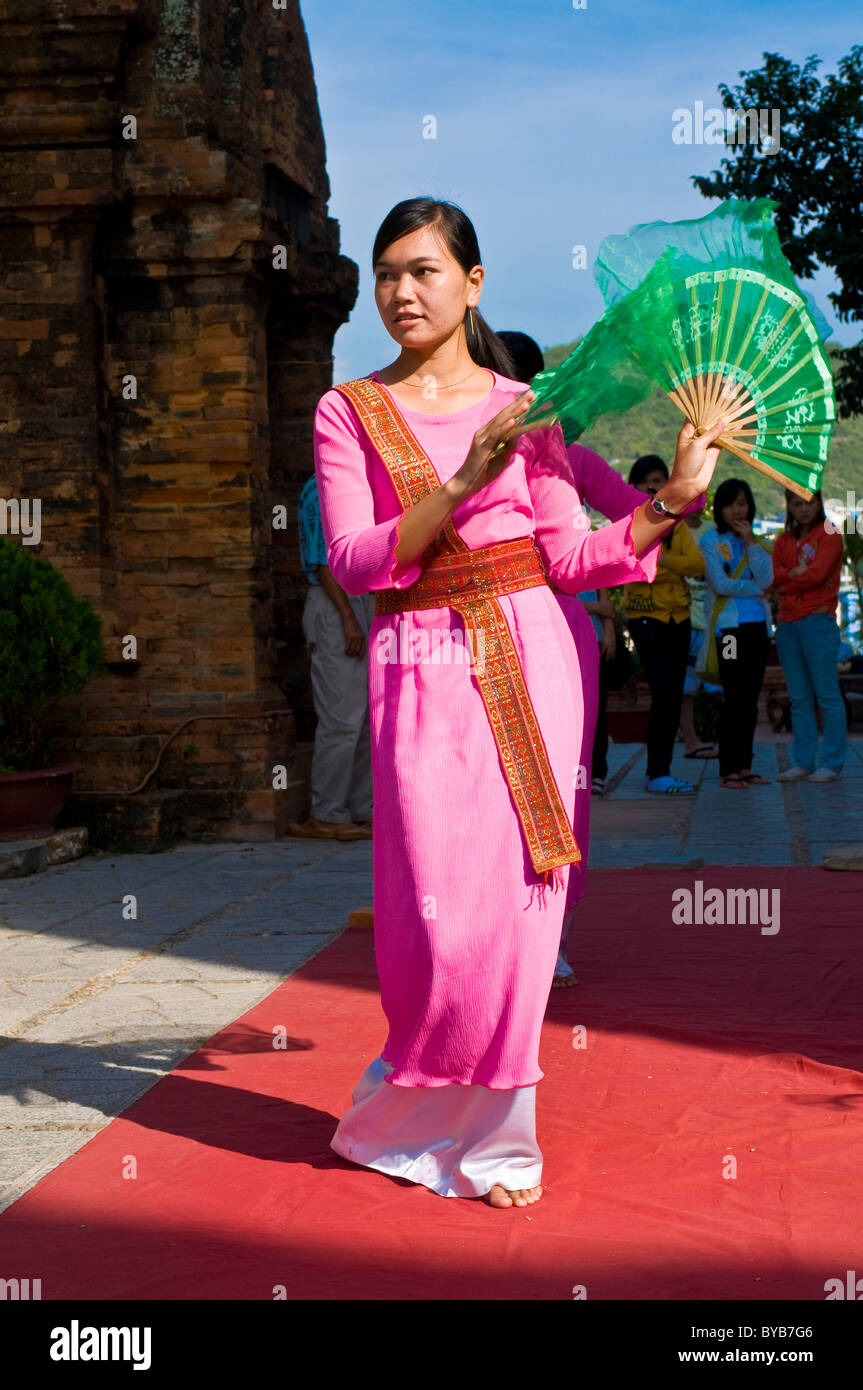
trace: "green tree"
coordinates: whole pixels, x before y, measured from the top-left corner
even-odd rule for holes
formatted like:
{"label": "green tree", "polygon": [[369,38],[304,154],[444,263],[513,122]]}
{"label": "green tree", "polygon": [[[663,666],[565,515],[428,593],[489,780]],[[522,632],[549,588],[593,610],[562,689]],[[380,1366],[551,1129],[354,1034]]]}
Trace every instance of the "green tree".
{"label": "green tree", "polygon": [[[710,177],[694,176],[692,182],[708,198],[771,198],[777,203],[776,224],[783,250],[797,278],[811,278],[819,265],[833,269],[841,288],[829,296],[840,322],[863,322],[863,218],[860,211],[863,182],[863,45],[857,45],[838,63],[838,72],[820,80],[816,71],[822,60],[810,55],[801,68],[779,54],[765,52],[763,68],[737,74],[743,81],[737,86],[718,85],[725,109],[755,109],[780,112],[779,149],[769,152],[760,144],[725,144],[733,152]],[[863,414],[863,341],[845,351],[835,385],[841,415]]]}

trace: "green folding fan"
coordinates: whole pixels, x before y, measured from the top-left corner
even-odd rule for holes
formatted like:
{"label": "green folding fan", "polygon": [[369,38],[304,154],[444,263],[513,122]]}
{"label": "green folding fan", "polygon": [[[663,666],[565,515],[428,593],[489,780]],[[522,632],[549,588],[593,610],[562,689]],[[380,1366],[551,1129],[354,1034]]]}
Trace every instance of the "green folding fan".
{"label": "green folding fan", "polygon": [[559,419],[568,445],[604,413],[627,409],[660,385],[701,434],[722,416],[729,422],[716,443],[807,499],[820,486],[835,416],[832,373],[822,340],[828,328],[798,289],[780,247],[771,216],[773,201],[728,201],[704,218],[688,222],[644,224],[623,237],[607,237],[600,246],[595,275],[608,305],[603,315],[561,366],[537,375],[531,384],[537,396],[523,422],[526,427],[547,419]]}

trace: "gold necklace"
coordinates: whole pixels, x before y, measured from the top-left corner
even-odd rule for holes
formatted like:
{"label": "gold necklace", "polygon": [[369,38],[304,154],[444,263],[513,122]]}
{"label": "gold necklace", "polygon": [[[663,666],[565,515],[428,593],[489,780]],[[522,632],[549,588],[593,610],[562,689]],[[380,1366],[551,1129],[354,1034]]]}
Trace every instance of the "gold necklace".
{"label": "gold necklace", "polygon": [[[450,383],[445,386],[435,387],[440,390],[452,389],[467,380],[479,370],[480,366],[475,366],[472,372],[465,377],[454,383]],[[416,389],[425,389],[426,383],[418,384],[405,380],[402,382],[396,384],[402,384],[410,386]]]}

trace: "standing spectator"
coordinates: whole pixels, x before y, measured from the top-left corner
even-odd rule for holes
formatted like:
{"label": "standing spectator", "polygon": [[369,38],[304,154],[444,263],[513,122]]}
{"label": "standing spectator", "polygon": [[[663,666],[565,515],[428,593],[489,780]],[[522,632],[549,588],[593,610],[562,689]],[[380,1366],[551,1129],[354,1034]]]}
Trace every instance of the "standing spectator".
{"label": "standing spectator", "polygon": [[[714,744],[703,744],[696,731],[694,708],[695,696],[702,685],[707,694],[721,693],[721,687],[702,680],[695,668],[696,661],[707,624],[705,609],[706,581],[702,575],[697,577],[688,577],[686,581],[690,594],[690,614],[691,632],[689,652],[681,706],[680,727],[685,743],[685,758],[703,760],[714,759],[719,755]],[[688,513],[684,519],[696,542],[710,529],[710,524],[705,521],[703,508]]]}
{"label": "standing spectator", "polygon": [[608,729],[606,711],[608,689],[606,675],[610,663],[614,661],[617,647],[617,638],[614,619],[614,608],[608,589],[588,590],[578,596],[590,618],[599,646],[599,659],[598,700],[595,731],[593,739],[591,767],[591,794],[603,795],[608,769]]}
{"label": "standing spectator", "polygon": [[765,594],[772,581],[772,558],[754,535],[755,502],[749,485],[741,479],[727,479],[717,489],[714,501],[715,530],[709,532],[699,541],[705,559],[707,586],[713,602],[704,641],[709,645],[715,639],[723,701],[719,732],[719,769],[722,787],[744,790],[752,784],[767,785],[769,780],[755,774],[751,768],[758,702],[766,664],[771,618]]}
{"label": "standing spectator", "polygon": [[[773,554],[773,586],[779,596],[776,630],[777,649],[786,677],[791,700],[793,766],[779,776],[780,781],[806,780],[819,783],[838,780],[847,755],[846,714],[838,682],[837,663],[840,633],[835,617],[843,555],[842,536],[825,528],[826,518],[820,490],[808,502],[786,489],[786,528],[775,544]],[[823,744],[819,760],[816,700],[823,717]]]}
{"label": "standing spectator", "polygon": [[[623,603],[629,630],[642,663],[651,694],[649,723],[646,791],[656,794],[694,795],[695,788],[688,780],[670,776],[670,766],[678,728],[690,640],[690,594],[684,579],[704,573],[704,560],[687,524],[677,525],[662,541],[656,579],[651,583],[642,582],[627,584]],[[668,470],[663,460],[654,454],[637,459],[630,472],[629,483],[640,491],[654,495],[668,480]]]}
{"label": "standing spectator", "polygon": [[311,774],[311,816],[304,824],[290,823],[289,834],[309,838],[335,838],[341,840],[371,839],[372,787],[368,684],[367,642],[374,611],[373,594],[349,595],[339,586],[328,567],[318,498],[317,481],[315,474],[305,484],[299,498],[298,521],[301,561],[309,586],[303,613],[303,630],[310,649],[312,695],[317,719]]}

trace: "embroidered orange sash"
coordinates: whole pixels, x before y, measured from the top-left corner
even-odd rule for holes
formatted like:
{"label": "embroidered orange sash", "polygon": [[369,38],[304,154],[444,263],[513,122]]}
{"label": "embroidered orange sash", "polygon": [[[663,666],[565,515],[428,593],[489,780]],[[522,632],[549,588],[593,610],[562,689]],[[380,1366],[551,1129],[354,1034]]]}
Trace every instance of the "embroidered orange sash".
{"label": "embroidered orange sash", "polygon": [[375,591],[375,616],[445,606],[468,599],[495,598],[532,587],[547,586],[547,578],[532,537],[524,537],[456,554],[444,553],[434,556],[424,567],[420,577],[414,584],[402,589],[392,588]]}
{"label": "embroidered orange sash", "polygon": [[[475,653],[483,643],[484,661],[474,672],[535,870],[547,879],[557,867],[582,860],[555,779],[508,625],[498,595],[506,590],[506,574],[489,580],[487,567],[484,587],[465,580],[469,561],[475,578],[488,551],[505,552],[507,546],[524,550],[524,539],[472,552],[450,521],[424,551],[425,571],[418,583],[405,590],[382,591],[381,606],[407,599],[412,589],[418,590],[428,574],[423,598],[434,592],[428,585],[442,578],[442,588],[454,586],[455,592],[440,595],[436,606],[451,606],[461,617]],[[432,463],[385,389],[372,378],[361,378],[335,387],[350,401],[387,470],[405,510],[441,485]],[[519,580],[518,587],[525,588],[544,581],[534,570]],[[531,539],[527,538],[538,562],[539,558]]]}

